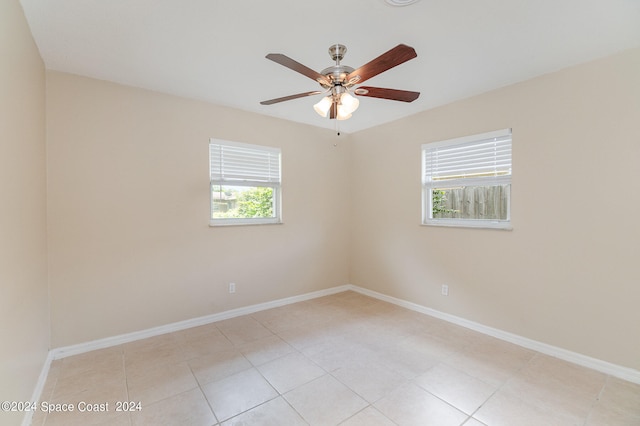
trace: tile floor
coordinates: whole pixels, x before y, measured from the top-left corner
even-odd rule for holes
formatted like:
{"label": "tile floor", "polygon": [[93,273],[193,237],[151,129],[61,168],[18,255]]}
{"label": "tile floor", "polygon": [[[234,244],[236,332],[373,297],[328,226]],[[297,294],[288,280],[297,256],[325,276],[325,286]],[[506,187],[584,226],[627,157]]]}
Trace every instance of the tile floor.
{"label": "tile floor", "polygon": [[[41,400],[51,404],[74,403],[74,413],[37,411],[33,425],[222,425],[350,425],[522,426],[579,425],[640,425],[640,385],[633,384],[353,292],[346,292],[58,360],[52,364]],[[77,411],[80,402],[103,405],[87,405],[99,411]],[[121,401],[141,402],[130,407],[115,406]],[[134,411],[115,411],[128,407]]]}

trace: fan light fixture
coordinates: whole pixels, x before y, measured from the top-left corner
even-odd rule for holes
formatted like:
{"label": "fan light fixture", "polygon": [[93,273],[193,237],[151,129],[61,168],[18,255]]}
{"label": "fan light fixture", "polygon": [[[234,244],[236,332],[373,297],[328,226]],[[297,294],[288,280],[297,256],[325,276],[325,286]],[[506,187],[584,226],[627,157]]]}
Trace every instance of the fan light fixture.
{"label": "fan light fixture", "polygon": [[[381,73],[416,57],[415,49],[404,44],[400,44],[386,52],[357,69],[340,64],[347,50],[345,46],[340,44],[335,44],[329,47],[328,52],[336,64],[321,71],[317,72],[282,54],[276,53],[267,54],[266,58],[314,80],[319,84],[323,90],[310,91],[268,100],[260,102],[261,105],[270,105],[285,101],[323,94],[323,98],[312,107],[322,117],[340,120],[349,119],[359,106],[359,100],[352,95],[406,102],[411,102],[417,99],[421,93],[403,90],[367,86],[353,87]],[[403,0],[409,2],[418,0]]]}
{"label": "fan light fixture", "polygon": [[326,118],[329,111],[331,107],[333,102],[331,97],[328,96],[323,98],[317,103],[313,106],[314,110],[321,116]]}
{"label": "fan light fixture", "polygon": [[353,112],[359,107],[359,100],[346,92],[341,93],[340,95],[334,94],[323,98],[313,106],[314,110],[322,117],[326,118],[331,108],[334,103],[334,99],[338,98],[337,105],[337,114],[336,118],[339,120],[345,120],[351,117]]}

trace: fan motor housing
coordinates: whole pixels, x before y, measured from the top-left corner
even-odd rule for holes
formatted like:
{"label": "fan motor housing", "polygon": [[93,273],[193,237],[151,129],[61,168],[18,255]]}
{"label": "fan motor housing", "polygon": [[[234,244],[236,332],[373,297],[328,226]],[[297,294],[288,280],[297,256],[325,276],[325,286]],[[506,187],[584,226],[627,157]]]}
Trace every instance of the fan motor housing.
{"label": "fan motor housing", "polygon": [[[321,71],[321,75],[322,74],[328,77],[334,85],[346,85],[346,78],[354,69],[351,67],[343,65],[336,65],[327,68]],[[332,87],[325,84],[320,84],[326,88]]]}

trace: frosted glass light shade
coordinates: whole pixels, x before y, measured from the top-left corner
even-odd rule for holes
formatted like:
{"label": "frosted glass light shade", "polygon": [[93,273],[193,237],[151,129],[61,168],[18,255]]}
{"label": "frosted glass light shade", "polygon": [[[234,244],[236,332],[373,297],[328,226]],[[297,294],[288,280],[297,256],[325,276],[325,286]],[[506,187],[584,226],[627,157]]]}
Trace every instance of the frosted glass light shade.
{"label": "frosted glass light shade", "polygon": [[338,105],[337,112],[337,117],[336,115],[337,120],[346,120],[350,118],[351,118],[352,114],[342,105]]}
{"label": "frosted glass light shade", "polygon": [[317,103],[313,106],[314,110],[321,116],[323,117],[327,117],[327,115],[330,109],[333,102],[331,97],[324,97]]}
{"label": "frosted glass light shade", "polygon": [[344,92],[341,96],[341,104],[347,114],[351,114],[352,113],[358,108],[359,104],[359,100],[348,93]]}

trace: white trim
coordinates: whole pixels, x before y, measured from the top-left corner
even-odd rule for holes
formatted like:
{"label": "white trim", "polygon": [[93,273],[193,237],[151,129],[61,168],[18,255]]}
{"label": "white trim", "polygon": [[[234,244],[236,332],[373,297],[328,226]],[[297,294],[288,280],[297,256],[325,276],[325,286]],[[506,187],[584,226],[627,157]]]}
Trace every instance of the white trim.
{"label": "white trim", "polygon": [[209,226],[212,227],[236,226],[251,225],[258,225],[279,224],[283,224],[282,220],[276,216],[271,218],[224,218],[210,219]]}
{"label": "white trim", "polygon": [[[640,385],[640,371],[611,363],[504,331],[407,301],[351,284],[347,284],[313,292],[239,308],[139,331],[69,346],[51,349],[45,361],[32,396],[31,401],[39,402],[53,360],[84,353],[117,345],[211,323],[303,301],[334,294],[350,290],[371,297],[414,311],[440,319],[529,349],[573,363]],[[28,426],[32,423],[33,412],[26,412],[22,422],[22,426]]]}
{"label": "white trim", "polygon": [[387,295],[371,290],[353,285],[348,285],[348,289],[387,302],[455,324],[523,347],[585,367],[640,385],[640,371],[608,362],[531,339],[488,326],[472,321]]}
{"label": "white trim", "polygon": [[274,153],[281,154],[281,148],[264,145],[246,143],[233,141],[217,138],[209,138],[209,144],[221,144],[233,146],[242,148],[251,149],[258,149]]}
{"label": "white trim", "polygon": [[510,221],[485,220],[475,219],[449,219],[446,218],[442,219],[425,219],[425,222],[420,225],[423,226],[452,227],[461,228],[495,229],[511,231],[513,227]]}
{"label": "white trim", "polygon": [[58,359],[91,351],[169,333],[228,319],[286,305],[346,291],[351,287],[347,285],[343,285],[300,295],[244,307],[234,309],[218,313],[182,321],[148,329],[68,346],[53,349],[49,352],[53,359]]}
{"label": "white trim", "polygon": [[421,145],[422,149],[433,147],[446,147],[452,145],[461,144],[483,140],[508,136],[512,134],[512,128],[506,128],[500,130],[492,131],[478,134],[468,135],[460,137],[426,143]]}
{"label": "white trim", "polygon": [[633,383],[640,384],[640,371],[611,363],[501,330],[404,300],[351,284],[347,284],[313,292],[235,309],[140,331],[59,348],[51,349],[37,385],[33,400],[40,395],[52,360],[113,346],[155,336],[253,313],[290,304],[351,290],[386,302],[449,322],[526,348],[592,369]]}
{"label": "white trim", "polygon": [[[50,369],[51,364],[53,360],[53,355],[51,351],[49,351],[46,358],[37,381],[33,392],[30,401],[35,403],[39,405],[40,400]],[[22,426],[30,426],[32,423],[33,416],[36,411],[26,411],[22,421]]]}

